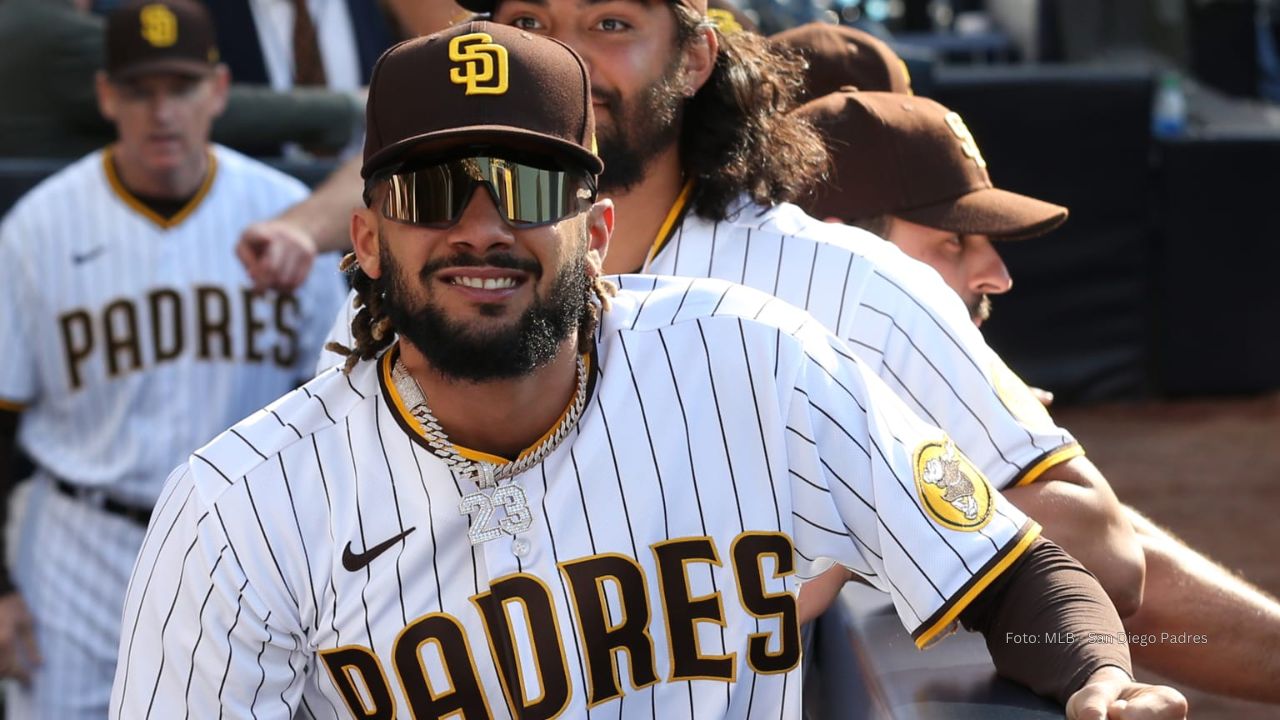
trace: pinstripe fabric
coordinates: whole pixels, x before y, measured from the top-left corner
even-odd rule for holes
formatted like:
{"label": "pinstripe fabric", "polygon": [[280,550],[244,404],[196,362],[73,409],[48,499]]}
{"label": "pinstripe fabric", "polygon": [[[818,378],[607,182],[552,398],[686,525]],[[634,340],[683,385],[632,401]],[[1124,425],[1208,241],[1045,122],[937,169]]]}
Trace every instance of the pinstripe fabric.
{"label": "pinstripe fabric", "polygon": [[[895,246],[857,228],[820,222],[789,203],[767,209],[741,200],[728,220],[713,223],[688,212],[663,244],[644,272],[685,277],[711,277],[748,285],[804,309],[839,337],[921,417],[944,429],[999,489],[1016,484],[1025,473],[1040,474],[1051,464],[1082,454],[1069,432],[1057,426],[1043,410],[1020,413],[1008,406],[998,391],[1000,379],[1014,377],[972,324],[961,302],[932,269],[904,255]],[[351,311],[342,310],[332,326],[330,338],[349,345]],[[344,358],[325,351],[318,361],[320,371],[339,364]],[[1012,392],[1027,393],[1015,377]]]}
{"label": "pinstripe fabric", "polygon": [[806,310],[835,333],[921,417],[944,429],[998,488],[1007,487],[1046,453],[1076,443],[1068,432],[1041,414],[1022,418],[1007,406],[997,392],[997,373],[1005,367],[970,320],[961,302],[932,269],[904,255],[894,246],[860,229],[817,221],[789,203],[766,209],[741,199],[727,221],[712,222],[690,214],[646,270],[655,274],[719,277],[760,289]]}
{"label": "pinstripe fabric", "polygon": [[[856,569],[893,596],[904,625],[915,632],[950,605],[974,575],[1008,553],[1033,524],[996,494],[991,522],[976,532],[949,531],[925,515],[916,492],[911,453],[922,444],[945,436],[917,418],[837,340],[806,314],[752,289],[713,280],[622,276],[622,290],[601,326],[592,396],[576,430],[548,459],[518,477],[534,516],[527,555],[516,555],[509,535],[473,548],[466,538],[471,517],[457,514],[461,495],[472,490],[402,426],[383,379],[388,359],[357,364],[350,378],[333,369],[217,438],[175,473],[164,492],[173,498],[155,519],[138,561],[126,606],[112,717],[148,718],[148,708],[190,708],[192,717],[211,717],[216,706],[232,717],[287,718],[304,702],[317,717],[361,715],[409,717],[411,703],[442,695],[474,675],[495,718],[514,714],[502,692],[501,667],[519,665],[529,699],[546,690],[527,627],[552,621],[525,616],[516,623],[514,654],[493,651],[474,597],[522,573],[544,586],[569,688],[565,717],[800,717],[798,662],[772,674],[754,671],[749,637],[761,632],[773,653],[784,649],[781,616],[754,616],[743,604],[757,592],[784,593],[817,569],[802,558],[830,557]],[[616,654],[622,695],[589,707],[591,658],[600,656],[601,637],[580,627],[584,606],[565,567],[611,558],[638,569],[644,593],[623,592],[621,581],[605,580],[598,586],[614,626],[644,616],[657,683],[646,685],[644,655]],[[729,655],[733,681],[676,678],[679,630],[663,594],[675,583],[685,583],[688,597],[718,597],[724,623],[696,622],[696,646],[703,656]],[[357,687],[386,687],[388,704],[351,708],[325,658],[339,649],[376,655],[378,671]],[[460,624],[472,661],[443,660],[437,643],[404,649],[404,638],[443,613]],[[688,561],[682,579],[659,570],[659,547],[709,538],[719,562]],[[759,533],[779,534],[795,544],[797,573],[774,577],[780,561],[766,553],[739,558],[737,549]],[[340,560],[348,543],[356,553],[413,529],[368,564],[351,572]],[[750,566],[763,569],[763,586],[744,581]]]}
{"label": "pinstripe fabric", "polygon": [[[164,229],[130,208],[104,177],[102,153],[89,155],[41,184],[18,203],[0,226],[0,335],[0,398],[27,404],[18,438],[22,448],[52,474],[82,484],[108,488],[118,499],[144,506],[152,502],[172,465],[227,426],[292,387],[297,378],[305,376],[341,294],[338,273],[319,272],[299,291],[296,302],[283,302],[273,294],[249,299],[245,272],[233,253],[242,226],[255,219],[271,216],[304,196],[305,188],[295,180],[220,146],[213,185],[193,213],[175,227]],[[83,360],[75,360],[80,347],[89,347]],[[108,333],[118,344],[112,353]],[[322,257],[319,268],[333,264]],[[225,321],[225,334],[215,325]]]}
{"label": "pinstripe fabric", "polygon": [[33,611],[45,660],[30,692],[15,689],[7,699],[18,717],[97,718],[105,716],[119,636],[119,610],[143,530],[133,522],[53,491],[52,478],[95,489],[121,503],[150,508],[172,467],[231,423],[291,389],[306,374],[343,289],[337,272],[317,272],[295,297],[253,296],[233,248],[244,224],[279,212],[307,193],[299,182],[225,148],[213,147],[212,181],[184,218],[167,227],[133,208],[128,195],[112,185],[102,151],[89,155],[50,178],[21,199],[0,225],[0,378],[0,398],[25,405],[17,440],[38,466],[35,497],[18,551],[14,577]]}

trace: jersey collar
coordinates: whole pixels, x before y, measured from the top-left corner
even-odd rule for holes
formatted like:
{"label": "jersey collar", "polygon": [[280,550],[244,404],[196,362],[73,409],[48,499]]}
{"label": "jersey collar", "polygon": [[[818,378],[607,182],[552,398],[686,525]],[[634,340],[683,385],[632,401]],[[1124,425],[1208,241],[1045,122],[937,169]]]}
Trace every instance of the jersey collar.
{"label": "jersey collar", "polygon": [[[396,342],[378,360],[378,376],[384,398],[393,415],[404,431],[427,450],[432,451],[426,431],[409,411],[395,386],[391,373],[393,365],[399,354],[399,346]],[[454,444],[454,449],[463,457],[474,462],[484,462],[500,466],[513,460]],[[587,402],[589,403],[594,391],[598,373],[595,349],[583,355],[584,365],[588,376],[587,391]],[[572,396],[561,414],[544,435],[522,451],[515,459],[521,458],[538,447],[560,424],[573,405]]]}
{"label": "jersey collar", "polygon": [[669,210],[650,248],[643,265],[637,272],[642,273],[650,273],[650,267],[660,252],[668,245],[676,230],[681,224],[690,204],[690,199],[693,193],[694,184],[691,178],[684,185]]}
{"label": "jersey collar", "polygon": [[125,187],[118,174],[114,165],[112,148],[108,147],[102,153],[104,171],[109,184],[116,195],[130,208],[162,229],[169,229],[177,226],[193,213],[207,196],[217,173],[217,156],[211,151],[207,151],[208,167],[204,180],[195,194],[188,203],[170,218],[164,218],[153,211]]}

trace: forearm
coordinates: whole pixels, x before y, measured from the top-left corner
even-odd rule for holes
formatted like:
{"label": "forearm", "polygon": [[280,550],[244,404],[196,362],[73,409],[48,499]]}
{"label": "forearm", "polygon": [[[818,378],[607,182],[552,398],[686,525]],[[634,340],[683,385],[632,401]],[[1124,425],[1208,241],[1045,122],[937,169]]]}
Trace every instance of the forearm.
{"label": "forearm", "polygon": [[997,672],[1063,703],[1101,668],[1115,667],[1132,677],[1131,663],[1120,619],[1096,579],[1060,548],[1045,539],[1038,539],[1029,550],[976,599],[959,617],[967,629],[983,632]]}
{"label": "forearm", "polygon": [[1142,601],[1145,565],[1142,549],[1121,504],[1101,473],[1085,457],[1077,457],[1051,468],[1036,482],[1002,491],[1006,498],[1042,525],[1044,536],[1060,546],[1089,570],[1101,584],[1122,617],[1136,612]]}
{"label": "forearm", "polygon": [[1126,512],[1136,530],[1147,559],[1147,592],[1141,609],[1124,620],[1129,635],[1144,638],[1130,648],[1135,662],[1181,684],[1256,701],[1280,703],[1280,687],[1273,680],[1280,676],[1280,603],[1216,563],[1192,549],[1128,507]]}
{"label": "forearm", "polygon": [[361,158],[355,157],[339,166],[332,174],[305,199],[286,210],[279,219],[297,227],[314,240],[317,253],[334,252],[344,252],[350,249],[350,226],[352,209],[362,204],[363,181],[360,176]]}

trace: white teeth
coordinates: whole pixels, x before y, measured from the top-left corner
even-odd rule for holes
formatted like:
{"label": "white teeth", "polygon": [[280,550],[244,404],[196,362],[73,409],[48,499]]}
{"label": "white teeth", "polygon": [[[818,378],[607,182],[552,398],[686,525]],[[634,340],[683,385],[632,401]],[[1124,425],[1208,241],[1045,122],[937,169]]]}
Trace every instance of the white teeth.
{"label": "white teeth", "polygon": [[517,281],[513,278],[485,278],[463,277],[455,277],[452,281],[456,284],[471,288],[491,290],[500,289],[507,289],[515,287]]}

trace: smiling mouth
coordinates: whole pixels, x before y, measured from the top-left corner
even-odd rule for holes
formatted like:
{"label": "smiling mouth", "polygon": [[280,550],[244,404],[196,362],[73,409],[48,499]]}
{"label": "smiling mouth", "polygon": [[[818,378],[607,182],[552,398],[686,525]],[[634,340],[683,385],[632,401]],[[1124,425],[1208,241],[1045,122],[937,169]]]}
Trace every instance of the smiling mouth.
{"label": "smiling mouth", "polygon": [[486,278],[462,276],[454,276],[447,281],[451,284],[475,289],[492,290],[497,290],[514,288],[518,283],[516,279],[512,277],[492,278]]}

